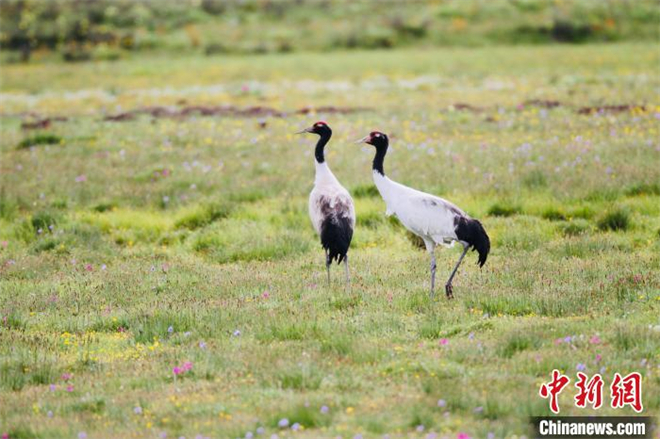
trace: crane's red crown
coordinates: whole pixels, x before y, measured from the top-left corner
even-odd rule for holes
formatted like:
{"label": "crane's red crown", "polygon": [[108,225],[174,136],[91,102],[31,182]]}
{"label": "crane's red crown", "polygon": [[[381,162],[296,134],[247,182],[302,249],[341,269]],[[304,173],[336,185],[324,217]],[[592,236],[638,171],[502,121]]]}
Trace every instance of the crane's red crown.
{"label": "crane's red crown", "polygon": [[323,126],[327,126],[327,123],[324,121],[319,121],[315,123],[314,126],[318,127]]}

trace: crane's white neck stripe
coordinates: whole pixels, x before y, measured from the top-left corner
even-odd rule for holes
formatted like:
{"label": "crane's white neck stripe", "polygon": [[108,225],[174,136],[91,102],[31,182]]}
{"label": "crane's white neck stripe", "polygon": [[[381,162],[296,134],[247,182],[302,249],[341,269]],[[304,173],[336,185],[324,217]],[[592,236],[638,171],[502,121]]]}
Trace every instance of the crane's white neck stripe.
{"label": "crane's white neck stripe", "polygon": [[315,167],[316,171],[315,180],[315,185],[330,184],[340,184],[336,178],[330,169],[326,162],[319,163],[318,161],[315,161]]}

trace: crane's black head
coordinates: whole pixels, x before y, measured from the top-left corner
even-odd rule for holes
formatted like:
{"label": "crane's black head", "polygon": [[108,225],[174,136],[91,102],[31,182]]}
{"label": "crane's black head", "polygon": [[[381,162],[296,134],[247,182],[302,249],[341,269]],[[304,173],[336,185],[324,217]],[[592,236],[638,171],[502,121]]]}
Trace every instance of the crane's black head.
{"label": "crane's black head", "polygon": [[325,137],[329,139],[332,134],[332,130],[326,122],[322,121],[319,121],[310,127],[297,132],[297,134],[308,133],[316,134],[322,137]]}
{"label": "crane's black head", "polygon": [[319,121],[310,127],[297,132],[297,134],[308,133],[316,134],[320,136],[315,149],[315,158],[318,163],[322,163],[325,161],[324,156],[324,148],[327,143],[332,135],[332,131],[326,122],[322,121]]}
{"label": "crane's black head", "polygon": [[376,131],[372,131],[371,133],[355,143],[366,143],[371,145],[376,148],[376,154],[374,158],[373,165],[373,170],[379,173],[384,176],[384,171],[383,164],[386,152],[388,148],[389,142],[388,136],[382,132]]}
{"label": "crane's black head", "polygon": [[388,147],[389,141],[388,136],[382,132],[376,131],[372,131],[371,133],[360,140],[356,143],[366,143],[374,146],[377,150],[382,151],[386,151]]}

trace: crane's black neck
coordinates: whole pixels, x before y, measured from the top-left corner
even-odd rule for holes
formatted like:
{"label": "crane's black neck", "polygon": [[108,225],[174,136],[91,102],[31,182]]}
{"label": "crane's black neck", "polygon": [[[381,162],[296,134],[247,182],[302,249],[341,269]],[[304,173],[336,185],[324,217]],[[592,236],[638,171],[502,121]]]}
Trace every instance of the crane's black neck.
{"label": "crane's black neck", "polygon": [[377,172],[383,176],[385,176],[384,169],[383,165],[385,156],[387,151],[387,146],[383,147],[377,147],[377,151],[373,161],[372,169]]}
{"label": "crane's black neck", "polygon": [[325,159],[324,158],[324,148],[330,139],[332,134],[330,133],[322,133],[318,142],[315,149],[315,158],[318,163],[324,163]]}

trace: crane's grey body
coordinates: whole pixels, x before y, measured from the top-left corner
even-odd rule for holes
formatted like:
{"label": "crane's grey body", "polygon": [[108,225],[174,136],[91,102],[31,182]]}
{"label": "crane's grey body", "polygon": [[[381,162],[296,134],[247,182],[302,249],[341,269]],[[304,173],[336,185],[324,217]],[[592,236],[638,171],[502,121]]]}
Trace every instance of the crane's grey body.
{"label": "crane's grey body", "polygon": [[356,218],[353,200],[348,192],[339,182],[326,164],[316,162],[316,171],[315,184],[309,198],[309,215],[313,226],[320,238],[326,254],[326,265],[328,277],[328,283],[330,283],[330,267],[332,260],[336,259],[339,263],[344,262],[346,281],[349,285],[349,272],[347,251],[351,241]]}
{"label": "crane's grey body", "polygon": [[339,182],[330,169],[325,161],[324,148],[332,136],[332,132],[329,126],[323,121],[319,121],[309,128],[303,130],[298,133],[312,133],[320,136],[315,149],[315,178],[314,185],[309,198],[309,215],[313,226],[319,237],[326,256],[325,261],[329,286],[330,282],[330,265],[334,259],[339,263],[343,261],[345,266],[346,284],[349,285],[348,252],[352,238],[356,218],[353,200],[348,192]]}
{"label": "crane's grey body", "polygon": [[427,246],[440,244],[450,246],[459,239],[456,233],[455,217],[461,217],[470,218],[467,214],[452,203],[439,197],[410,188],[391,180],[377,171],[373,171],[373,180],[387,206],[386,215],[394,214],[408,230],[422,238]]}
{"label": "crane's grey body", "polygon": [[446,296],[453,299],[453,291],[452,282],[459,266],[470,247],[480,253],[478,262],[482,267],[490,250],[490,241],[483,227],[479,221],[473,219],[462,210],[452,203],[442,198],[414,189],[393,181],[385,176],[383,164],[389,141],[385,134],[378,132],[373,132],[360,141],[376,146],[376,152],[373,164],[373,180],[387,207],[386,215],[395,215],[408,230],[422,238],[431,257],[431,296],[434,296],[435,286],[436,260],[434,251],[437,245],[453,246],[456,241],[463,245],[463,251],[445,286]]}

